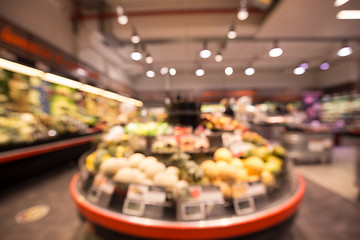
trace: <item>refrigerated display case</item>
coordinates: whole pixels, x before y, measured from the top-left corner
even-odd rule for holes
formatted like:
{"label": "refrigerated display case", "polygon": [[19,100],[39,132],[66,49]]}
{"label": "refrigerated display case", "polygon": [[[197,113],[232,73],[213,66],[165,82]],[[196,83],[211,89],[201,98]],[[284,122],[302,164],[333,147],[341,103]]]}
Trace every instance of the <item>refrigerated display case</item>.
{"label": "refrigerated display case", "polygon": [[[283,226],[290,222],[295,217],[305,190],[305,182],[299,174],[293,172],[290,163],[284,165],[282,169],[275,174],[275,179],[271,179],[271,184],[265,185],[264,179],[254,175],[248,177],[253,180],[225,182],[220,181],[232,181],[224,175],[222,180],[215,180],[210,183],[202,180],[195,180],[197,168],[192,166],[186,170],[191,176],[194,182],[190,184],[179,184],[169,190],[167,183],[172,181],[168,175],[160,180],[155,178],[151,184],[140,181],[141,177],[135,177],[124,171],[120,168],[109,177],[109,169],[102,168],[102,164],[112,158],[105,153],[96,155],[91,151],[82,156],[79,161],[79,172],[72,179],[70,185],[70,191],[75,204],[80,215],[83,219],[93,226],[97,234],[107,239],[119,237],[134,237],[160,239],[216,239],[245,237],[262,234],[275,236],[286,230]],[[224,148],[221,148],[222,156],[214,153],[214,160],[224,157]],[[256,154],[264,153],[264,145]],[[91,158],[96,160],[89,163],[88,158],[92,154]],[[125,163],[125,159],[119,159],[119,164]],[[136,161],[131,161],[129,156],[128,161],[136,165]],[[95,168],[101,169],[98,171],[88,171]],[[127,174],[130,180],[124,180]],[[131,170],[141,175],[140,171]],[[103,151],[99,147],[96,151]]]}

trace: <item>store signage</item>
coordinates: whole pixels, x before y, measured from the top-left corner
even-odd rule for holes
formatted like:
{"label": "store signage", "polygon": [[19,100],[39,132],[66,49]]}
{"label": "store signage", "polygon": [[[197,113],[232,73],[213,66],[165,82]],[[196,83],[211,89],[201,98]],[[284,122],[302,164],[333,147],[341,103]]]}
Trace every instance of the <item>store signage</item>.
{"label": "store signage", "polygon": [[191,186],[179,189],[177,199],[178,199],[177,208],[177,216],[179,220],[197,220],[206,219],[207,217],[211,217],[211,210],[214,205],[220,205],[224,203],[224,199],[221,191],[218,186],[208,185],[201,185],[197,186]]}
{"label": "store signage", "polygon": [[38,61],[44,61],[45,64],[50,65],[54,68],[63,70],[68,73],[70,73],[80,68],[84,70],[91,79],[97,80],[99,77],[97,73],[90,69],[84,64],[79,63],[79,61],[72,57],[67,54],[61,50],[51,45],[9,22],[5,21],[4,19],[0,18],[0,44],[10,50],[15,51],[15,54],[23,55],[28,57],[31,59],[35,58]]}
{"label": "store signage", "polygon": [[260,181],[256,181],[254,182],[245,182],[233,184],[232,189],[233,204],[236,215],[242,215],[251,213],[255,211],[257,207],[257,203],[259,203],[259,208],[266,198],[267,194],[265,185]]}
{"label": "store signage", "polygon": [[93,182],[88,191],[86,197],[88,200],[100,206],[104,207],[108,207],[112,198],[115,188],[115,186],[112,180],[101,174],[97,174],[94,178]]}
{"label": "store signage", "polygon": [[[147,208],[152,209],[156,209],[156,211],[161,212],[163,211],[163,207],[166,201],[166,189],[163,187],[155,186],[151,186],[139,184],[130,184],[127,193],[126,198],[124,202],[122,212],[129,215],[140,216],[144,216]],[[151,206],[158,206],[158,208],[151,208]]]}

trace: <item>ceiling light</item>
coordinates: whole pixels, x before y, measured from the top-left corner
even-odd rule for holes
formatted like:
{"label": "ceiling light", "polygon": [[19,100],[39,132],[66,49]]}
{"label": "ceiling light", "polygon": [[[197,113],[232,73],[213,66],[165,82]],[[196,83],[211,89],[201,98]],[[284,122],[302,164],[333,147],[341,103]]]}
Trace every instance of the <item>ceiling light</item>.
{"label": "ceiling light", "polygon": [[145,59],[145,61],[148,65],[149,64],[153,63],[153,57],[149,54],[148,54]]}
{"label": "ceiling light", "polygon": [[334,6],[337,7],[341,6],[348,2],[350,0],[335,0],[334,2]]}
{"label": "ceiling light", "polygon": [[204,75],[205,73],[204,69],[200,68],[198,68],[195,72],[196,76],[199,76],[200,77]]}
{"label": "ceiling light", "polygon": [[339,12],[338,13],[336,16],[337,19],[360,19],[360,10],[343,10]]}
{"label": "ceiling light", "polygon": [[227,33],[227,37],[230,39],[235,39],[237,36],[237,32],[236,34],[234,23],[230,28],[229,32]]}
{"label": "ceiling light", "polygon": [[139,43],[141,40],[140,36],[139,36],[135,30],[134,29],[133,35],[131,37],[131,42],[135,44]]}
{"label": "ceiling light", "polygon": [[202,51],[200,53],[200,57],[203,58],[209,58],[211,56],[211,52],[208,48],[207,46],[207,42],[204,42],[204,46]]}
{"label": "ceiling light", "polygon": [[295,75],[300,75],[305,73],[305,69],[304,68],[299,66],[300,67],[295,68],[293,72]]}
{"label": "ceiling light", "polygon": [[219,51],[215,57],[215,61],[217,62],[221,62],[223,59],[223,57],[221,53]]}
{"label": "ceiling light", "polygon": [[119,5],[119,6],[116,7],[116,12],[118,16],[120,16],[124,14],[124,12],[125,12],[123,7]]}
{"label": "ceiling light", "polygon": [[274,48],[269,51],[269,56],[272,57],[278,57],[282,55],[283,51],[279,46],[278,48],[278,43],[276,40],[274,43]]}
{"label": "ceiling light", "polygon": [[170,70],[166,67],[162,67],[160,71],[161,74],[164,75],[168,73],[169,71]]}
{"label": "ceiling light", "polygon": [[117,17],[119,24],[124,25],[126,25],[128,22],[128,17],[125,15],[121,15]]}
{"label": "ceiling light", "polygon": [[349,46],[348,45],[346,41],[344,41],[343,46],[342,48],[337,51],[337,55],[341,57],[347,56],[351,54],[352,54],[352,48]]}
{"label": "ceiling light", "polygon": [[253,75],[255,73],[255,69],[251,67],[249,67],[245,70],[245,74],[249,76]]}
{"label": "ceiling light", "polygon": [[330,68],[330,64],[327,62],[323,62],[322,64],[321,62],[320,69],[323,70],[324,70],[324,71],[329,69]]}
{"label": "ceiling light", "polygon": [[77,68],[76,73],[80,76],[87,76],[87,72],[83,69],[81,68]]}
{"label": "ceiling light", "polygon": [[146,72],[146,76],[150,78],[153,78],[155,76],[155,72],[153,70],[149,70]]}
{"label": "ceiling light", "polygon": [[227,67],[225,70],[225,74],[228,75],[228,76],[233,74],[233,68],[231,67]]}
{"label": "ceiling light", "polygon": [[304,62],[299,65],[299,66],[305,69],[305,70],[309,68],[309,64],[306,62]]}
{"label": "ceiling light", "polygon": [[176,69],[174,68],[170,68],[169,71],[170,75],[174,76],[176,73]]}
{"label": "ceiling light", "polygon": [[237,15],[238,19],[241,20],[246,20],[248,18],[249,14],[247,10],[247,1],[245,0],[241,0],[240,3],[240,9]]}

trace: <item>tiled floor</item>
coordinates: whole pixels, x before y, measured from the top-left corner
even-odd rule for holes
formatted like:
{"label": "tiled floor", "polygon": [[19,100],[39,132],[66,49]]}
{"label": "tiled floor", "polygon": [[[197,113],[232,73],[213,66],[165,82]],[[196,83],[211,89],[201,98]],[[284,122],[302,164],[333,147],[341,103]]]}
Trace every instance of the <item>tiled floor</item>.
{"label": "tiled floor", "polygon": [[[89,232],[86,224],[80,220],[69,193],[69,183],[71,178],[77,170],[76,164],[72,164],[56,171],[47,173],[43,176],[39,176],[9,190],[0,193],[0,239],[5,240],[50,240],[100,240],[100,238]],[[331,165],[308,164],[294,167],[305,176],[307,187],[300,209],[290,230],[287,235],[275,240],[356,240],[360,239],[360,204],[353,201],[354,196],[353,187],[354,174],[350,174],[353,148],[337,148],[334,152],[334,161]],[[50,213],[44,218],[36,222],[23,224],[17,224],[14,218],[17,213],[24,209],[39,204],[46,204],[50,206]],[[335,177],[338,181],[331,181]]]}

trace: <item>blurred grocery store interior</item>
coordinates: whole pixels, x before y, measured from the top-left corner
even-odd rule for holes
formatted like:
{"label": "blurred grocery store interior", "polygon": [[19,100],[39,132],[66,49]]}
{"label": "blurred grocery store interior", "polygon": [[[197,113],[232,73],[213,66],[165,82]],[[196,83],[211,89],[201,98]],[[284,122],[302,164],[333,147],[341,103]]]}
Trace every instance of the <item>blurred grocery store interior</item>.
{"label": "blurred grocery store interior", "polygon": [[3,240],[20,239],[104,240],[110,239],[208,239],[317,240],[360,239],[360,76],[360,0],[116,0],[14,0],[0,2],[0,230]]}

